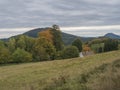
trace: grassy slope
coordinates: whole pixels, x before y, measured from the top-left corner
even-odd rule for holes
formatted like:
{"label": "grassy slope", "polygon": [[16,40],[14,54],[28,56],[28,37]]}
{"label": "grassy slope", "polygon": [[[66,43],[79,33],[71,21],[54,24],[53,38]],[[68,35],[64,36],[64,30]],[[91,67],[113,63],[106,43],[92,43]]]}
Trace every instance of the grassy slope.
{"label": "grassy slope", "polygon": [[[112,51],[114,52],[105,53],[92,56],[90,56],[83,58],[79,58],[64,60],[60,60],[44,62],[32,63],[23,64],[6,66],[1,66],[0,69],[0,90],[90,90],[104,90],[108,88],[109,90],[116,90],[118,89],[109,89],[109,86],[110,85],[113,85],[113,83],[118,86],[114,86],[119,88],[119,87],[120,82],[112,82],[109,84],[109,82],[104,86],[103,84],[102,89],[100,88],[102,87],[97,87],[101,85],[101,80],[107,76],[107,72],[109,73],[108,77],[114,77],[113,75],[111,76],[110,76],[113,71],[111,70],[114,69],[116,77],[115,75],[115,81],[118,81],[116,80],[120,79],[120,70],[118,70],[120,66],[120,51]],[[104,83],[106,84],[107,80]]]}

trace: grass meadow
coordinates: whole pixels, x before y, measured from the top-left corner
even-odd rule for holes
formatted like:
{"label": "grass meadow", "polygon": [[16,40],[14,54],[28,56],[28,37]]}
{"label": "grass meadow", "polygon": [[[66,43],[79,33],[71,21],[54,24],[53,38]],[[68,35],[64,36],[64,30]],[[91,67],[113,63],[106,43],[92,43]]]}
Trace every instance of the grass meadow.
{"label": "grass meadow", "polygon": [[28,63],[21,64],[11,65],[0,66],[0,90],[120,90],[120,51],[113,51],[111,52],[105,53],[89,56],[82,58],[77,58],[61,60],[48,61],[44,62]]}

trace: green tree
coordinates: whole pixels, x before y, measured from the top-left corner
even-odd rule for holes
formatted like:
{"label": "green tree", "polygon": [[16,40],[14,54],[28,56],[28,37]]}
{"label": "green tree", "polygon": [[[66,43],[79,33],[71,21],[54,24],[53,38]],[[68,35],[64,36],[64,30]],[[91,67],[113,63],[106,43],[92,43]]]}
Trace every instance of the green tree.
{"label": "green tree", "polygon": [[79,39],[77,39],[73,41],[72,45],[77,47],[80,53],[82,50],[82,41]]}
{"label": "green tree", "polygon": [[37,38],[35,43],[34,46],[34,58],[38,60],[36,61],[49,60],[54,59],[55,53],[56,53],[56,49],[54,47],[47,39],[43,37],[38,37],[40,38]]}
{"label": "green tree", "polygon": [[104,46],[104,50],[105,52],[109,51],[118,50],[118,45],[119,45],[117,40],[109,39],[105,41]]}
{"label": "green tree", "polygon": [[56,30],[60,30],[60,27],[57,25],[55,24],[51,27]]}
{"label": "green tree", "polygon": [[14,52],[16,48],[16,42],[15,38],[10,38],[10,39],[7,44],[8,48],[10,51],[10,52]]}
{"label": "green tree", "polygon": [[17,37],[16,42],[16,47],[19,48],[24,49],[25,51],[26,45],[25,40],[25,36],[23,35],[19,35],[21,36]]}
{"label": "green tree", "polygon": [[[15,46],[15,49],[20,48],[20,49],[24,49],[26,51],[31,53],[32,52],[35,41],[35,38],[29,37],[24,35],[20,35],[20,36],[13,38],[12,40],[10,39],[8,43],[8,46],[13,47]],[[14,41],[14,40],[15,40],[16,41]],[[14,43],[15,42],[15,45]]]}
{"label": "green tree", "polygon": [[103,48],[101,47],[98,48],[98,53],[102,53],[103,52]]}
{"label": "green tree", "polygon": [[3,47],[0,47],[0,64],[5,64],[11,62],[11,57],[10,52],[7,48]]}
{"label": "green tree", "polygon": [[53,44],[55,47],[57,51],[59,51],[63,49],[63,44],[64,46],[62,38],[62,34],[60,30],[58,25],[53,25],[53,27],[51,31],[53,38]]}
{"label": "green tree", "polygon": [[77,47],[73,46],[69,46],[67,47],[62,51],[61,56],[63,59],[72,58],[78,57],[79,55],[79,49],[78,51]]}
{"label": "green tree", "polygon": [[27,37],[29,36],[24,36],[25,45],[25,49],[26,51],[31,53],[33,51],[33,47],[35,43],[35,38]]}
{"label": "green tree", "polygon": [[4,42],[0,40],[0,47],[5,47],[5,43]]}
{"label": "green tree", "polygon": [[28,52],[27,52],[23,49],[17,48],[17,50],[12,54],[13,60],[13,62],[17,63],[28,62],[32,61],[32,55]]}

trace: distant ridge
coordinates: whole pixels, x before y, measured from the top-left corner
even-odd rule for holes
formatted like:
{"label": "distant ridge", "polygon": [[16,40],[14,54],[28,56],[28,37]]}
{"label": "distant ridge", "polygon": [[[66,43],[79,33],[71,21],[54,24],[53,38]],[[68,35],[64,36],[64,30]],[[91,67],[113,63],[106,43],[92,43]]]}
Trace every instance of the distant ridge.
{"label": "distant ridge", "polygon": [[120,39],[120,36],[113,33],[108,33],[103,36],[109,38],[114,39]]}
{"label": "distant ridge", "polygon": [[[89,37],[91,38],[87,37],[81,37],[70,34],[62,32],[62,36],[63,42],[66,44],[64,45],[68,45],[72,43],[76,38],[80,38],[81,40],[85,42],[86,41],[88,41],[94,39],[94,38]],[[36,38],[37,37],[39,32],[50,29],[51,28],[48,27],[44,28],[37,28],[24,33],[23,34],[23,35],[27,35],[27,36]]]}
{"label": "distant ridge", "polygon": [[49,29],[51,28],[47,27],[45,28],[39,28],[33,29],[22,34],[25,35],[32,37],[36,37],[35,38],[37,37],[39,32]]}
{"label": "distant ridge", "polygon": [[[79,38],[84,42],[97,38],[98,37],[83,37],[77,36],[70,34],[62,32],[62,36],[63,42],[66,44],[64,45],[69,45],[77,38]],[[20,35],[26,35],[30,37],[36,38],[37,37],[39,32],[50,29],[50,27],[45,27],[47,28],[39,28],[33,29],[22,34],[21,34],[14,36],[13,36],[9,38],[0,39],[0,40],[7,41],[11,38],[14,37],[18,37]],[[102,38],[107,38],[116,39],[120,39],[120,36],[113,33],[108,33],[101,37]],[[98,38],[100,38],[99,36]]]}

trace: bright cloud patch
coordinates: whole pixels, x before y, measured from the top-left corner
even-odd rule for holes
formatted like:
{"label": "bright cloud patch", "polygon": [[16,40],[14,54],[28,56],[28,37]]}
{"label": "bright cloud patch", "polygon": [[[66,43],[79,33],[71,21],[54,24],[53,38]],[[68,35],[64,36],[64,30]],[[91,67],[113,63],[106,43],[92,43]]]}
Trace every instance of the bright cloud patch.
{"label": "bright cloud patch", "polygon": [[[120,25],[109,25],[107,26],[90,26],[84,27],[86,26],[82,27],[61,27],[61,31],[71,34],[79,36],[88,37],[102,36],[107,33],[114,33],[120,35]],[[35,28],[13,28],[11,29],[0,29],[0,38],[5,38],[19,34],[21,34],[27,31],[34,29]]]}

